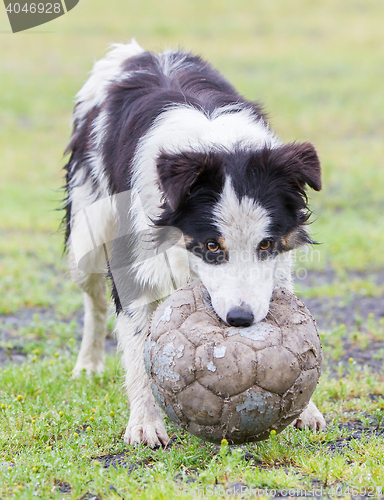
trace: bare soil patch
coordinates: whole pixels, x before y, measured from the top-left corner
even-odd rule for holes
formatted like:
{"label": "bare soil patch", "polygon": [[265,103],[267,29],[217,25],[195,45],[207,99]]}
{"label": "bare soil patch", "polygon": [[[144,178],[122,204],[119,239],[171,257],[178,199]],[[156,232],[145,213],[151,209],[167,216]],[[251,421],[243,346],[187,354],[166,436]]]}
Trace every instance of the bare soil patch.
{"label": "bare soil patch", "polygon": [[[373,297],[363,297],[352,295],[348,297],[331,299],[325,298],[305,298],[305,303],[316,320],[319,330],[329,330],[343,324],[349,329],[355,328],[357,321],[364,322],[372,314],[376,320],[382,320],[384,316],[384,297],[377,298]],[[83,311],[78,311],[71,317],[64,319],[57,318],[54,311],[50,309],[23,308],[13,315],[0,315],[0,366],[8,362],[21,363],[28,358],[23,346],[24,338],[18,334],[18,330],[31,324],[34,320],[34,316],[38,314],[39,320],[43,323],[49,321],[64,321],[69,322],[75,319],[78,325],[77,332],[78,341],[80,340],[83,326]],[[383,359],[377,359],[377,354],[380,349],[384,349],[384,342],[374,341],[364,350],[352,344],[345,338],[344,343],[344,353],[336,362],[347,363],[351,356],[358,364],[369,366],[375,373],[383,370]],[[308,287],[325,283],[331,283],[338,279],[334,271],[329,270],[321,273],[311,272],[306,279],[301,281],[304,286]],[[372,277],[377,284],[384,284],[384,271],[372,274],[357,272],[353,272],[348,275],[351,279]],[[116,354],[116,341],[113,336],[108,336],[106,340],[106,351],[110,354]],[[7,343],[12,346],[7,349]],[[333,364],[331,360],[324,360]]]}

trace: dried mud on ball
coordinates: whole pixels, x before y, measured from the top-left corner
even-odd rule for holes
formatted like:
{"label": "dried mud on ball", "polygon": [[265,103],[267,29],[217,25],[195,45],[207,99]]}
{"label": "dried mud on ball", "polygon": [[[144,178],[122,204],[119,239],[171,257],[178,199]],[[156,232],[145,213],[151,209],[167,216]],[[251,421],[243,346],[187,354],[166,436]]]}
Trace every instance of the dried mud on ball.
{"label": "dried mud on ball", "polygon": [[273,293],[269,313],[263,321],[249,327],[229,327],[214,312],[209,303],[206,290],[200,281],[195,281],[175,291],[154,313],[151,324],[150,333],[145,345],[144,359],[154,395],[160,406],[171,420],[190,433],[204,440],[218,443],[224,438],[236,444],[267,439],[272,429],[279,433],[305,409],[320,377],[321,361],[321,346],[315,322],[302,301],[284,288],[276,288]]}

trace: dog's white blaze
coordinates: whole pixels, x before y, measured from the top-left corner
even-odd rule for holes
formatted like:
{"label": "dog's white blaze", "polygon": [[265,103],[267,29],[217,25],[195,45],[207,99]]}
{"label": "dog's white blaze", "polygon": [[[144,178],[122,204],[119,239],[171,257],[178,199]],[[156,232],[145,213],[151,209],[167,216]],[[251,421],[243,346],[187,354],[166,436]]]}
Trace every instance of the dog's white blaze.
{"label": "dog's white blaze", "polygon": [[228,313],[232,308],[246,306],[252,310],[255,322],[260,321],[267,315],[270,300],[275,283],[275,275],[276,260],[270,257],[261,262],[257,256],[256,249],[261,240],[269,236],[270,217],[265,209],[249,197],[244,197],[239,200],[231,185],[230,178],[227,178],[221,198],[214,212],[216,224],[225,242],[225,246],[228,253],[228,262],[217,265],[208,264],[200,260],[195,262],[198,274],[211,295],[212,304],[217,314],[225,321]]}
{"label": "dog's white blaze", "polygon": [[220,200],[214,211],[215,222],[220,232],[225,239],[225,244],[229,251],[234,250],[237,255],[241,249],[242,251],[254,250],[261,240],[269,236],[268,230],[271,220],[266,209],[249,197],[244,196],[239,200],[232,186],[231,178],[227,176]]}
{"label": "dog's white blaze", "polygon": [[83,120],[89,111],[96,106],[100,106],[106,98],[109,85],[117,79],[121,72],[121,67],[122,63],[131,57],[138,55],[145,50],[139,46],[135,40],[132,40],[130,44],[115,44],[111,45],[112,49],[108,52],[104,58],[95,63],[88,79],[76,96],[77,105],[73,115],[73,121],[77,120]]}

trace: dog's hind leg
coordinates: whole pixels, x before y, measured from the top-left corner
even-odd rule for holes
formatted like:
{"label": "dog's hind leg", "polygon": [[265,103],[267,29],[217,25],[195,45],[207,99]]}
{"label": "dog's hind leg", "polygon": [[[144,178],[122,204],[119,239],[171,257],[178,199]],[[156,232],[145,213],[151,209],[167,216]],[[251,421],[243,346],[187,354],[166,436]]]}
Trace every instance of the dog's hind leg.
{"label": "dog's hind leg", "polygon": [[106,297],[106,286],[104,274],[90,273],[85,273],[78,268],[72,250],[69,248],[69,266],[72,279],[79,287],[83,291],[84,305],[84,328],[81,346],[75,366],[73,370],[73,375],[78,376],[83,369],[89,374],[93,372],[99,373],[103,372],[105,359],[104,350],[105,339],[107,332],[108,305]]}
{"label": "dog's hind leg", "polygon": [[73,202],[74,213],[71,218],[71,229],[69,239],[67,243],[70,274],[73,280],[83,292],[84,302],[84,331],[80,351],[72,375],[77,376],[84,368],[87,373],[93,372],[100,373],[104,368],[104,347],[107,330],[108,306],[106,295],[107,243],[113,239],[114,233],[114,215],[110,198],[106,198],[84,207],[80,204],[90,199],[90,195],[84,196],[89,192],[84,189],[82,193],[79,188],[74,188],[71,194]]}

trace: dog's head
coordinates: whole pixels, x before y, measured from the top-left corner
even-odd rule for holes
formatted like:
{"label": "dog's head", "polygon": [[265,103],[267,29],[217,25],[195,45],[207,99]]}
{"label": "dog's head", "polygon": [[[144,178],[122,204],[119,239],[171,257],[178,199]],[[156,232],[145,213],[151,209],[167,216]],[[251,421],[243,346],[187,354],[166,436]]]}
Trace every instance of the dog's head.
{"label": "dog's head", "polygon": [[287,252],[304,244],[312,242],[305,229],[310,213],[307,205],[306,186],[317,191],[321,190],[321,169],[316,151],[310,143],[292,143],[283,146],[252,151],[220,152],[187,152],[179,154],[162,153],[158,160],[158,174],[165,201],[163,214],[157,224],[176,227],[183,232],[189,252],[192,270],[199,276],[208,290],[215,312],[227,323],[234,326],[248,326],[263,319],[268,312],[270,300],[274,286],[285,278],[290,279],[289,263],[284,257]]}

